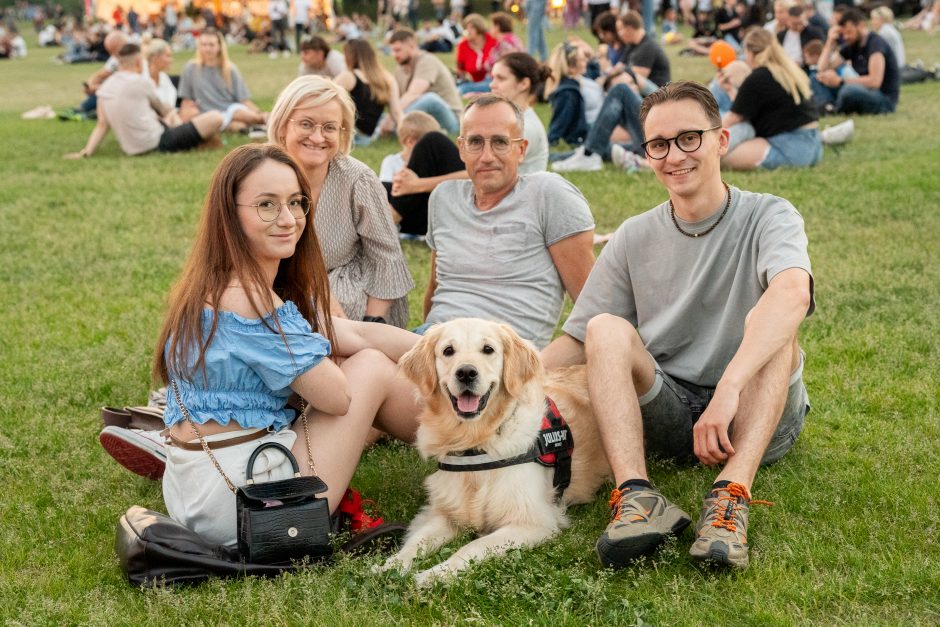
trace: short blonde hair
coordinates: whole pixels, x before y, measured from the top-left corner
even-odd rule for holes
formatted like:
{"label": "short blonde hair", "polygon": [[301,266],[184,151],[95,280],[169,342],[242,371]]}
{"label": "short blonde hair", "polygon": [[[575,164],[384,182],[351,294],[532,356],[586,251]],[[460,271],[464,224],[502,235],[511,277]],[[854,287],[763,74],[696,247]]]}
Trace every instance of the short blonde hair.
{"label": "short blonde hair", "polygon": [[150,59],[160,55],[168,51],[172,52],[170,45],[163,39],[156,38],[149,41],[145,47],[145,58]]}
{"label": "short blonde hair", "polygon": [[880,6],[875,8],[871,12],[871,17],[877,17],[881,19],[886,23],[891,23],[894,19],[894,13],[889,7],[885,6]]}
{"label": "short blonde hair", "polygon": [[294,79],[279,95],[267,121],[269,141],[283,147],[286,127],[288,119],[295,109],[301,106],[320,106],[335,99],[340,104],[343,129],[340,136],[339,153],[348,156],[351,152],[355,128],[356,108],[348,92],[329,79],[319,76],[309,75]]}
{"label": "short blonde hair", "polygon": [[419,139],[429,132],[440,131],[441,129],[440,125],[434,117],[422,111],[413,111],[403,116],[397,130],[397,135],[400,143],[407,139]]}

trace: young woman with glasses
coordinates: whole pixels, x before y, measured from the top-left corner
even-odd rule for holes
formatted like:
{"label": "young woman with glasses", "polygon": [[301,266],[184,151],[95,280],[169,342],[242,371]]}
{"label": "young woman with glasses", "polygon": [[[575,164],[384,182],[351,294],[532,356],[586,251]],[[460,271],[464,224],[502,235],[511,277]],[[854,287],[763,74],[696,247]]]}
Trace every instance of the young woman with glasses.
{"label": "young woman with glasses", "polygon": [[[169,387],[164,418],[170,437],[163,483],[164,500],[170,516],[213,542],[231,545],[236,541],[235,500],[221,473],[235,485],[244,485],[247,458],[263,442],[277,442],[292,450],[304,474],[314,473],[308,464],[308,442],[317,473],[327,484],[331,512],[336,509],[354,472],[370,427],[375,424],[402,439],[411,440],[416,429],[414,394],[397,374],[396,360],[414,344],[414,334],[383,326],[329,317],[330,290],[316,232],[308,219],[313,191],[303,170],[279,146],[250,144],[234,149],[219,165],[212,179],[193,249],[170,295],[154,365],[154,375]],[[278,452],[262,451],[254,467],[257,482],[292,477],[291,465]],[[298,394],[308,406],[305,422],[286,404],[291,394]],[[204,451],[203,441],[219,464]],[[346,357],[340,365],[331,356]]]}
{"label": "young woman with glasses", "polygon": [[316,231],[321,244],[333,297],[332,315],[351,319],[382,322],[404,328],[408,322],[408,292],[415,287],[400,247],[397,230],[391,218],[385,191],[376,174],[366,165],[350,156],[356,113],[348,92],[325,78],[305,75],[292,81],[280,95],[272,110],[268,125],[269,139],[283,148],[300,164],[311,186],[311,200]]}

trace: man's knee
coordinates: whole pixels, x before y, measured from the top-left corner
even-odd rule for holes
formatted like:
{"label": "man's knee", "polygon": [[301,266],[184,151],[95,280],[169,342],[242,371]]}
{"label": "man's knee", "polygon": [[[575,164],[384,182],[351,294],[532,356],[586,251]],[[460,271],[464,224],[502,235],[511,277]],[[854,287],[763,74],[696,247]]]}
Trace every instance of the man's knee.
{"label": "man's knee", "polygon": [[602,352],[613,346],[622,347],[626,341],[632,353],[636,348],[645,352],[642,342],[635,328],[627,320],[612,314],[604,313],[594,317],[586,324],[585,341],[585,349],[588,354]]}

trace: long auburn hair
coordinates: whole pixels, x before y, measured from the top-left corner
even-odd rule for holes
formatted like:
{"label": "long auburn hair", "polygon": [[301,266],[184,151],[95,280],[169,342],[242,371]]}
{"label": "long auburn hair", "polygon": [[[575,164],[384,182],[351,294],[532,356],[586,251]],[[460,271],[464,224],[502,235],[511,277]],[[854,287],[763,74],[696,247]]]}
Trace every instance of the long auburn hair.
{"label": "long auburn hair", "polygon": [[374,49],[368,41],[363,39],[353,39],[346,42],[343,49],[347,64],[350,70],[361,69],[364,75],[374,98],[379,104],[388,104],[391,98],[391,82],[393,78],[379,63]]}
{"label": "long auburn hair", "polygon": [[786,53],[773,34],[761,28],[752,28],[747,33],[743,41],[744,48],[753,53],[756,64],[767,68],[775,80],[793,99],[796,105],[812,97],[812,91],[809,78]]}
{"label": "long auburn hair", "polygon": [[[219,57],[220,61],[219,66],[222,76],[227,86],[231,89],[232,83],[231,77],[232,69],[232,65],[228,56],[227,47],[224,36],[218,30],[212,29],[207,29],[200,34],[200,38],[204,36],[211,36],[215,38],[219,45]],[[205,67],[205,61],[202,57],[202,55],[197,43],[194,61],[200,68]]]}
{"label": "long auburn hair", "polygon": [[[205,354],[213,339],[218,323],[217,305],[230,282],[236,279],[240,282],[254,311],[267,327],[264,317],[270,314],[275,327],[269,327],[287,342],[278,318],[270,288],[260,267],[251,254],[249,244],[239,222],[236,196],[242,181],[268,159],[288,166],[294,171],[302,193],[311,198],[311,188],[303,171],[282,148],[271,144],[246,144],[231,151],[216,168],[208,191],[193,248],[168,298],[168,309],[157,344],[153,370],[153,377],[167,384],[171,375],[190,379],[204,366]],[[332,324],[328,313],[330,309],[330,293],[327,273],[310,213],[291,257],[281,260],[272,289],[279,298],[292,301],[311,327],[335,344]],[[212,323],[208,334],[203,333],[201,319],[206,306],[213,307]],[[194,352],[198,355],[194,364],[191,359]]]}

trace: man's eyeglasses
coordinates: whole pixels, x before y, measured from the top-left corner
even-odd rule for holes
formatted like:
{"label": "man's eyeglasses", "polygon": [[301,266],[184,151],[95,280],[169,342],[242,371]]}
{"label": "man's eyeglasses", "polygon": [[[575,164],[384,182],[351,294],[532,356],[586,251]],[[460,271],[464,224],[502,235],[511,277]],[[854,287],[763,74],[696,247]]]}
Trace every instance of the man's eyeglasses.
{"label": "man's eyeglasses", "polygon": [[285,203],[273,200],[264,200],[256,204],[238,204],[238,206],[255,207],[258,215],[260,219],[266,222],[273,222],[279,217],[282,207],[286,206],[288,210],[295,219],[300,219],[307,215],[309,211],[311,202],[306,196],[294,196]]}
{"label": "man's eyeglasses", "polygon": [[475,135],[467,137],[459,136],[458,140],[465,150],[469,153],[482,153],[488,141],[491,149],[494,154],[507,154],[510,150],[514,142],[524,141],[524,138],[512,138],[498,135],[487,138],[479,135]]}
{"label": "man's eyeglasses", "polygon": [[289,119],[296,131],[301,134],[308,135],[312,135],[318,127],[324,137],[335,137],[339,132],[345,129],[340,124],[335,122],[315,123],[308,119]]}
{"label": "man's eyeglasses", "polygon": [[707,129],[699,130],[692,130],[684,131],[675,137],[669,138],[658,138],[650,140],[641,144],[648,156],[652,159],[661,160],[666,158],[673,142],[682,152],[689,153],[696,151],[701,145],[703,140],[703,133],[722,128],[720,124]]}

